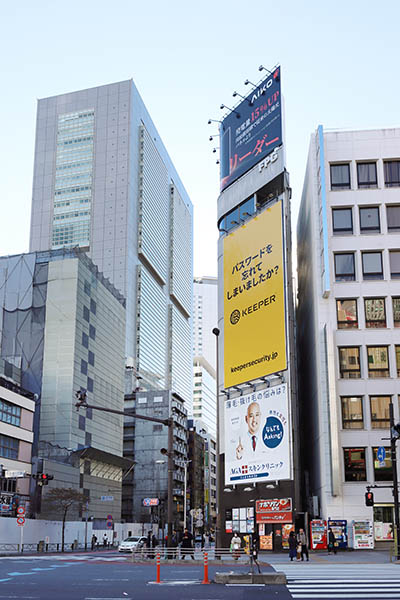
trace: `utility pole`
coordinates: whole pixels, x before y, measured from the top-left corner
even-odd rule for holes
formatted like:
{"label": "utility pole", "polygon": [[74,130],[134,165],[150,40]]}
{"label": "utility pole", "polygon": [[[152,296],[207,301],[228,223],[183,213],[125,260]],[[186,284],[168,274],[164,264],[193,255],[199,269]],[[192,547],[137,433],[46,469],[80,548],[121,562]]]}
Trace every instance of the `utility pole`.
{"label": "utility pole", "polygon": [[168,450],[167,448],[168,466],[167,495],[167,508],[168,530],[167,547],[171,547],[172,535],[173,511],[173,475],[174,471],[173,448],[173,436],[174,422],[172,416],[166,419],[162,419],[138,414],[134,411],[120,411],[113,409],[105,408],[92,405],[87,403],[87,399],[86,392],[78,390],[75,394],[79,401],[75,404],[77,411],[81,408],[96,410],[109,413],[127,416],[161,424],[168,427]]}
{"label": "utility pole", "polygon": [[221,478],[220,455],[220,430],[219,432],[220,425],[219,380],[219,338],[220,330],[215,327],[212,331],[216,338],[216,514],[216,548],[220,548],[222,545],[221,516]]}
{"label": "utility pole", "polygon": [[400,424],[395,425],[394,420],[394,415],[393,404],[391,400],[389,407],[390,421],[391,460],[392,462],[393,482],[394,513],[394,522],[396,533],[396,560],[400,560],[400,524],[399,505],[398,482],[397,464],[396,443],[400,436]]}

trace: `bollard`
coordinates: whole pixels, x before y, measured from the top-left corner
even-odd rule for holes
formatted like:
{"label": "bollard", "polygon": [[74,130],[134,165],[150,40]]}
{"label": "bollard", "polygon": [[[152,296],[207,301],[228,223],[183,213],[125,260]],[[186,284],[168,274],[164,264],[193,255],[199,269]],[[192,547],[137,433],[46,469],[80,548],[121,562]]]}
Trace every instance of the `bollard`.
{"label": "bollard", "polygon": [[204,577],[202,583],[203,584],[210,584],[210,582],[208,578],[208,552],[204,552]]}
{"label": "bollard", "polygon": [[160,555],[161,554],[157,553],[156,558],[156,568],[157,570],[156,583],[161,583],[160,578]]}

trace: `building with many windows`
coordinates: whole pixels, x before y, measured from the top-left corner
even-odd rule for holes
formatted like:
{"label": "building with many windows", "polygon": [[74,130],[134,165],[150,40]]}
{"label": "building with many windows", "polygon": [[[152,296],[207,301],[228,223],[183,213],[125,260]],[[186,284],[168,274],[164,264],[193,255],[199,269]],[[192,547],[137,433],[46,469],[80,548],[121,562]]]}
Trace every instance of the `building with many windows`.
{"label": "building with many windows", "polygon": [[313,517],[346,519],[349,526],[355,518],[374,521],[375,541],[390,540],[393,535],[393,499],[391,488],[374,489],[375,504],[373,508],[363,505],[367,485],[389,485],[392,480],[392,466],[389,437],[389,404],[393,403],[395,419],[399,420],[400,344],[400,246],[399,242],[400,222],[400,129],[361,131],[325,131],[321,125],[311,139],[298,225],[298,312],[299,378],[305,435],[305,459],[308,505]]}
{"label": "building with many windows", "polygon": [[211,331],[217,326],[218,314],[218,282],[217,277],[194,277],[193,300],[193,353],[194,357],[203,356],[212,368],[216,369],[216,346],[215,337]]}
{"label": "building with many windows", "polygon": [[205,423],[209,432],[215,435],[216,431],[216,376],[215,371],[203,356],[195,356],[193,360],[193,387],[193,406],[192,413],[195,420],[200,419]]}
{"label": "building with many windows", "polygon": [[190,410],[192,391],[191,315],[192,311],[192,205],[154,125],[132,80],[120,82],[38,100],[30,243],[31,252],[77,246],[85,250],[99,269],[126,298],[126,358],[140,378],[141,386],[152,389],[170,389],[184,397]]}

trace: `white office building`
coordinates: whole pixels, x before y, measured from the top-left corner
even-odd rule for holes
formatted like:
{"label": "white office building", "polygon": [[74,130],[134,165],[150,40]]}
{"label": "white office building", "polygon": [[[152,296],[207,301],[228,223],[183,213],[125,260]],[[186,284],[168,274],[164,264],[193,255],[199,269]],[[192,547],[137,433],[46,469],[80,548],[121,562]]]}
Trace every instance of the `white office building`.
{"label": "white office building", "polygon": [[141,388],[170,389],[184,398],[190,408],[192,393],[192,346],[191,329],[193,272],[192,267],[192,204],[139,94],[132,80],[110,84],[38,100],[30,244],[31,252],[77,246],[85,250],[98,268],[126,298],[126,356],[130,365],[140,377]]}
{"label": "white office building", "polygon": [[[357,519],[373,520],[375,542],[393,539],[392,467],[389,436],[389,403],[393,402],[395,422],[399,421],[400,342],[400,129],[360,131],[324,131],[321,125],[311,139],[298,225],[298,314],[299,380],[304,431],[305,480],[309,512],[315,517],[347,520],[349,526]],[[364,506],[367,485],[383,487],[373,488],[375,507]]]}
{"label": "white office building", "polygon": [[216,345],[215,336],[212,332],[213,328],[217,327],[218,315],[218,281],[216,277],[199,277],[194,278],[193,301],[193,356],[203,356],[212,368],[216,369]]}

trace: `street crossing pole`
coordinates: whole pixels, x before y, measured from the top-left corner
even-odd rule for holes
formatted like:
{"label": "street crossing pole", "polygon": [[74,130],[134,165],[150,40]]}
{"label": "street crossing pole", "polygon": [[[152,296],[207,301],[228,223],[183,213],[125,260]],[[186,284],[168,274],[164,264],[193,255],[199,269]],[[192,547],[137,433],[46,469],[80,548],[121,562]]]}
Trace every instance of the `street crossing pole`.
{"label": "street crossing pole", "polygon": [[390,415],[390,430],[391,452],[393,479],[394,514],[394,522],[396,534],[396,546],[395,550],[396,554],[396,560],[400,560],[400,524],[399,505],[398,482],[397,463],[396,446],[396,442],[399,437],[395,435],[397,432],[395,428],[393,404],[391,400],[389,407]]}

